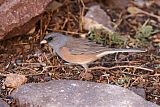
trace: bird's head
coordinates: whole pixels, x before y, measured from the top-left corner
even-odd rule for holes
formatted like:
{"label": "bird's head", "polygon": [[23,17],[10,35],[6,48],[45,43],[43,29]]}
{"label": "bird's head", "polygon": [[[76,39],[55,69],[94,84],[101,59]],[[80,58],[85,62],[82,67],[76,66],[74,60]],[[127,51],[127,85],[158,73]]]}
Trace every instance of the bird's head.
{"label": "bird's head", "polygon": [[47,34],[44,38],[40,43],[40,44],[44,44],[48,43],[49,45],[50,46],[55,49],[58,48],[62,47],[64,44],[65,46],[65,44],[69,37],[66,36],[62,34],[58,33],[49,33],[51,34]]}

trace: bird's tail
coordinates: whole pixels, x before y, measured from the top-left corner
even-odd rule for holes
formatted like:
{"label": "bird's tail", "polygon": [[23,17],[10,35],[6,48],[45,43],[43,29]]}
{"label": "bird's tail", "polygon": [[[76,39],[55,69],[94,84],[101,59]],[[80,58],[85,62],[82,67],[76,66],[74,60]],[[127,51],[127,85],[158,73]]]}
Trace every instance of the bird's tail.
{"label": "bird's tail", "polygon": [[110,54],[121,52],[146,52],[146,50],[142,49],[136,49],[132,48],[134,49],[113,49],[107,50],[98,54],[97,53],[97,57],[99,57],[99,58],[104,56]]}

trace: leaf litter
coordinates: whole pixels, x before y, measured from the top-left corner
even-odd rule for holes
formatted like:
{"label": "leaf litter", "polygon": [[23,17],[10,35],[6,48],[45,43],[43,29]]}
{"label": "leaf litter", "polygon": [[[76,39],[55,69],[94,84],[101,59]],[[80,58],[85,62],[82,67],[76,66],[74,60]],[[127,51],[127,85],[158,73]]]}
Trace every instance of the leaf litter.
{"label": "leaf litter", "polygon": [[[126,7],[131,9],[130,5],[126,4],[124,8],[120,7],[120,9],[109,7],[101,0],[97,0],[98,2],[93,1],[95,0],[90,0],[86,2],[82,0],[76,0],[72,1],[68,0],[60,0],[61,5],[57,10],[46,12],[41,19],[37,24],[32,32],[25,36],[15,37],[11,39],[0,42],[0,57],[1,59],[0,64],[1,88],[2,86],[1,98],[6,99],[10,92],[14,87],[8,88],[3,86],[6,76],[12,74],[18,75],[22,75],[27,78],[27,83],[34,82],[44,82],[52,80],[67,79],[81,80],[80,75],[84,70],[82,67],[74,65],[67,65],[58,57],[53,53],[52,49],[45,45],[40,46],[40,42],[43,38],[45,34],[52,32],[59,32],[64,34],[68,34],[75,37],[85,34],[87,38],[108,47],[123,48],[135,48],[140,47],[149,50],[145,53],[126,53],[124,54],[120,53],[106,56],[101,59],[96,61],[90,65],[92,70],[87,78],[87,80],[96,82],[114,84],[119,85],[126,88],[135,87],[138,89],[141,88],[145,90],[145,94],[143,91],[142,93],[146,100],[160,104],[160,54],[159,45],[160,41],[159,36],[160,32],[159,31],[160,27],[159,18],[160,13],[157,13],[158,5],[153,3],[148,7],[138,7],[138,5],[132,4],[138,12],[133,12],[137,14],[129,14],[132,12],[127,12]],[[87,31],[83,29],[83,18],[88,10],[87,7],[93,4],[99,4],[106,13],[110,18],[112,23],[114,26],[114,33],[110,33],[101,29],[94,29]],[[21,83],[18,86],[26,82],[26,80]],[[81,79],[85,81],[85,78]],[[13,80],[13,84],[16,80]],[[154,11],[152,11],[154,7]]]}

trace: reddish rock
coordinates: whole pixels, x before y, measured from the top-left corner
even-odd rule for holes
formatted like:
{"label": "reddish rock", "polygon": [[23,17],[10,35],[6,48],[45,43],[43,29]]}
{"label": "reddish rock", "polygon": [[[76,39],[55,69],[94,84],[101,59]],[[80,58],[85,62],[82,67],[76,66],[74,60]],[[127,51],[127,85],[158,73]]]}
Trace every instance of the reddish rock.
{"label": "reddish rock", "polygon": [[52,0],[2,0],[0,3],[0,40],[7,38],[13,37],[14,36],[21,35],[29,31],[35,24],[40,18],[40,17],[45,10],[45,9],[47,6]]}

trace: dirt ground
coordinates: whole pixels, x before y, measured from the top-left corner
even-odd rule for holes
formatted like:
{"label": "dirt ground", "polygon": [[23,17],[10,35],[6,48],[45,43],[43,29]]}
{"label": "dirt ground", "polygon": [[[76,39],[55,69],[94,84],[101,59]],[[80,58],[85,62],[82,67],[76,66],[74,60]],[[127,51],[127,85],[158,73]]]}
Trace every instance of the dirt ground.
{"label": "dirt ground", "polygon": [[[55,11],[46,12],[37,25],[35,26],[36,30],[32,34],[28,35],[24,35],[3,41],[0,42],[0,88],[1,92],[0,97],[9,102],[11,98],[9,96],[13,88],[8,88],[3,86],[6,76],[4,75],[11,73],[24,75],[28,78],[27,83],[36,82],[44,82],[52,80],[58,80],[62,79],[73,80],[86,80],[100,83],[104,83],[115,84],[124,87],[129,88],[136,87],[136,90],[141,89],[145,90],[139,93],[144,95],[145,99],[156,103],[160,105],[160,50],[155,39],[159,37],[160,33],[158,32],[152,34],[147,37],[143,37],[139,38],[135,36],[140,32],[139,27],[148,21],[146,26],[152,26],[154,31],[160,29],[160,25],[157,19],[154,18],[147,15],[132,16],[125,10],[121,11],[118,9],[108,7],[101,2],[99,3],[109,16],[116,26],[117,24],[116,31],[119,35],[115,37],[117,37],[128,38],[125,44],[120,44],[109,38],[111,37],[105,37],[101,31],[93,31],[94,34],[103,35],[100,37],[106,39],[101,43],[110,47],[125,48],[128,46],[133,47],[137,47],[147,49],[147,52],[143,53],[120,53],[116,54],[108,55],[97,61],[91,64],[90,63],[90,67],[94,67],[91,71],[85,78],[81,78],[81,73],[85,71],[81,66],[75,65],[66,65],[63,60],[55,55],[52,50],[48,45],[40,45],[40,41],[42,40],[46,33],[55,32],[59,32],[64,34],[73,36],[77,37],[81,34],[88,32],[82,29],[82,15],[86,13],[87,9],[84,7],[95,3],[94,2],[85,4],[81,1],[83,0],[67,1],[64,2],[60,0],[60,2],[63,2],[63,6]],[[143,10],[156,14],[160,7],[154,5],[143,9]],[[92,37],[93,41],[97,38]]]}

